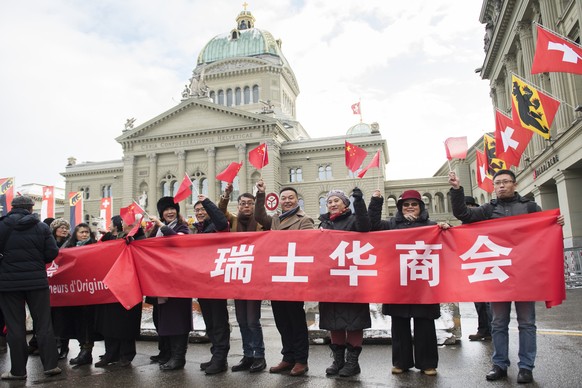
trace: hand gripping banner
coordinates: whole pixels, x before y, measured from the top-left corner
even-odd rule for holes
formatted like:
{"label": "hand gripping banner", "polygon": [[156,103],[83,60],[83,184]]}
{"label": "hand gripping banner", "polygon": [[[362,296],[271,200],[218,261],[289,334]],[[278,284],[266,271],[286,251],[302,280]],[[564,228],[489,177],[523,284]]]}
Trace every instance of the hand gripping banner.
{"label": "hand gripping banner", "polygon": [[489,301],[546,301],[548,306],[560,304],[565,297],[562,230],[556,222],[558,210],[548,211],[454,227],[445,231],[435,226],[400,230],[363,233],[325,230],[198,234],[154,238],[127,243],[117,240],[62,251],[54,263],[50,279],[53,306],[121,302],[127,309],[139,303],[143,296],[306,301],[395,303],[428,303]]}

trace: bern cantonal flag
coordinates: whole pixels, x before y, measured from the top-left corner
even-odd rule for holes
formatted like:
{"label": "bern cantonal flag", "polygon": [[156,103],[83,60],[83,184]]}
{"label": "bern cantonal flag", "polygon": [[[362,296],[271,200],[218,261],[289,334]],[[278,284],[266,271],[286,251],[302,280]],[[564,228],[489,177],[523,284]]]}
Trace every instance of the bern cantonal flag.
{"label": "bern cantonal flag", "polygon": [[83,217],[83,191],[77,192],[69,192],[69,198],[70,220],[70,224],[73,229],[77,224],[84,222]]}
{"label": "bern cantonal flag", "polygon": [[367,156],[367,151],[357,146],[345,141],[345,161],[346,165],[350,171],[354,172],[361,167],[363,162]]}
{"label": "bern cantonal flag", "polygon": [[112,213],[112,199],[111,197],[101,198],[100,211],[100,217],[102,224],[102,228],[107,229],[109,229],[111,223]]}
{"label": "bern cantonal flag", "polygon": [[512,119],[518,124],[527,129],[537,133],[546,139],[550,139],[550,128],[556,113],[560,105],[560,102],[545,94],[513,75],[512,76]]}
{"label": "bern cantonal flag", "polygon": [[452,160],[454,158],[461,159],[465,159],[467,154],[468,148],[467,136],[462,137],[456,137],[446,138],[445,143],[446,155],[448,160]]}
{"label": "bern cantonal flag", "polygon": [[134,201],[130,205],[126,207],[120,208],[120,215],[123,221],[127,225],[133,225],[136,221],[136,215],[145,213],[145,210],[137,203]]}
{"label": "bern cantonal flag", "polygon": [[191,186],[192,186],[192,182],[190,178],[186,172],[184,176],[184,177],[177,191],[174,196],[174,203],[179,203],[179,202],[184,200],[192,195],[192,191]]}
{"label": "bern cantonal flag", "polygon": [[42,189],[41,217],[41,221],[49,218],[55,218],[55,203],[54,186],[44,186]]}
{"label": "bern cantonal flag", "polygon": [[537,42],[531,72],[533,74],[548,72],[561,72],[578,74],[582,74],[582,49],[579,45],[548,30],[539,25],[537,27]]}
{"label": "bern cantonal flag", "polygon": [[518,125],[509,117],[505,115],[498,110],[496,110],[495,116],[496,127],[495,132],[496,154],[497,158],[504,160],[507,167],[518,166],[522,155],[530,141],[533,135],[533,132]]}
{"label": "bern cantonal flag", "polygon": [[476,160],[477,166],[476,177],[478,185],[480,188],[489,193],[493,193],[493,185],[491,176],[488,172],[487,159],[484,153],[480,152],[481,151],[476,151]]}
{"label": "bern cantonal flag", "polygon": [[379,168],[380,164],[379,160],[380,158],[380,150],[378,150],[376,154],[374,156],[369,164],[356,175],[360,178],[363,178],[365,174],[369,169],[374,167]]}
{"label": "bern cantonal flag", "polygon": [[11,206],[12,200],[14,196],[14,178],[0,178],[0,205],[1,215],[4,216],[8,214],[11,210]]}
{"label": "bern cantonal flag", "polygon": [[266,143],[262,143],[257,147],[251,150],[248,155],[249,162],[257,169],[260,170],[264,167],[269,163],[268,152]]}
{"label": "bern cantonal flag", "polygon": [[242,162],[239,163],[235,162],[231,162],[223,171],[216,176],[216,179],[225,182],[229,183],[233,183],[234,180],[242,166]]}
{"label": "bern cantonal flag", "polygon": [[497,157],[496,148],[497,148],[495,138],[487,134],[483,135],[484,145],[484,154],[486,159],[486,163],[488,167],[488,175],[493,176],[498,170],[507,168],[505,161]]}
{"label": "bern cantonal flag", "polygon": [[352,104],[351,107],[353,114],[358,115],[360,115],[361,114],[360,103],[359,101],[358,103]]}

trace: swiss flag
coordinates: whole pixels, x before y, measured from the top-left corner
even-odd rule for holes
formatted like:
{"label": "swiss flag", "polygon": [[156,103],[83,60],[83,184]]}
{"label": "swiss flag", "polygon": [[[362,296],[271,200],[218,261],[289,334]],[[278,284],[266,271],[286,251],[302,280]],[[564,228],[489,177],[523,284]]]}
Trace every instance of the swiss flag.
{"label": "swiss flag", "polygon": [[186,172],[184,176],[184,177],[177,191],[174,196],[174,203],[178,203],[192,195],[192,191],[191,186],[192,186],[192,182],[190,178]]}
{"label": "swiss flag", "polygon": [[481,151],[476,151],[476,158],[477,166],[476,177],[478,186],[489,193],[493,192],[493,183],[491,177],[488,173],[488,165],[487,158],[484,153],[480,152]]}
{"label": "swiss flag", "polygon": [[368,166],[361,170],[357,175],[359,178],[363,178],[365,174],[369,169],[374,167],[379,168],[380,164],[379,160],[380,158],[380,151],[379,149],[372,159]]}
{"label": "swiss flag", "polygon": [[367,152],[363,149],[346,141],[345,142],[345,161],[346,165],[350,171],[354,172],[361,167],[363,162],[367,156]]}
{"label": "swiss flag", "polygon": [[109,229],[111,223],[112,213],[112,199],[111,197],[101,198],[100,211],[100,217],[102,221],[102,227],[105,229]]}
{"label": "swiss flag", "polygon": [[353,114],[358,115],[360,115],[361,114],[360,103],[359,101],[358,103],[352,104],[351,107]]}
{"label": "swiss flag", "polygon": [[520,125],[514,122],[513,119],[496,110],[495,119],[496,127],[495,132],[496,154],[497,158],[504,160],[507,168],[514,166],[518,166],[522,155],[530,141],[533,135],[533,132],[520,126]]}
{"label": "swiss flag", "polygon": [[216,176],[216,179],[229,183],[232,183],[237,175],[242,166],[242,162],[239,163],[235,162],[231,162],[228,167]]}
{"label": "swiss flag", "polygon": [[55,203],[54,186],[44,186],[42,189],[41,217],[41,220],[45,220],[47,218],[55,218]]}
{"label": "swiss flag", "polygon": [[532,65],[531,74],[547,72],[562,72],[578,74],[582,74],[582,47],[538,25],[537,28],[537,40],[536,49]]}
{"label": "swiss flag", "polygon": [[251,150],[248,155],[249,161],[256,169],[260,170],[264,167],[269,163],[268,152],[266,143],[262,143],[257,147]]}

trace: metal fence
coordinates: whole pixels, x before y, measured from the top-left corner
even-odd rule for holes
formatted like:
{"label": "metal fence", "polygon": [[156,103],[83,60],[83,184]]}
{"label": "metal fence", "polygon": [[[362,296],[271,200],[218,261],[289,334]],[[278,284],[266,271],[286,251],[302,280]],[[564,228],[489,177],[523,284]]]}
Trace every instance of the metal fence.
{"label": "metal fence", "polygon": [[577,247],[575,248],[568,248],[564,249],[564,265],[566,288],[582,288],[582,247]]}

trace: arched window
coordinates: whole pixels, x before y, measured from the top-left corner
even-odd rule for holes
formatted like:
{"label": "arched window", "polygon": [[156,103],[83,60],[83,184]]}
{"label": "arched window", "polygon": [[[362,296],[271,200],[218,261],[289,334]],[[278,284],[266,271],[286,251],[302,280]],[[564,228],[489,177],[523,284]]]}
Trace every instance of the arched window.
{"label": "arched window", "polygon": [[387,202],[386,200],[387,204],[388,216],[391,217],[395,215],[397,211],[397,200],[392,196],[390,197],[388,197]]}
{"label": "arched window", "polygon": [[88,186],[87,186],[79,188],[79,191],[83,192],[83,199],[88,200],[90,197],[90,191]]}
{"label": "arched window", "polygon": [[246,87],[245,85],[243,93],[244,99],[244,104],[250,104],[251,101],[250,96],[250,89],[247,85]]}
{"label": "arched window", "polygon": [[318,179],[321,180],[325,180],[325,166],[319,166],[318,169]]}
{"label": "arched window", "polygon": [[200,193],[207,196],[208,194],[208,179],[204,178],[202,178],[201,181],[201,191]]}
{"label": "arched window", "polygon": [[320,196],[319,199],[319,213],[322,214],[328,213],[327,212],[326,200],[325,196]]}
{"label": "arched window", "polygon": [[297,168],[296,171],[296,176],[297,182],[301,182],[303,181],[302,174],[302,170],[301,168]]}
{"label": "arched window", "polygon": [[332,174],[332,169],[331,165],[327,165],[325,168],[325,172],[326,180],[330,180],[333,179]]}
{"label": "arched window", "polygon": [[261,177],[261,174],[257,171],[255,171],[251,176],[251,180],[253,191],[252,189],[252,193],[255,197],[256,196],[257,192],[256,184]]}
{"label": "arched window", "polygon": [[235,105],[237,105],[237,106],[242,104],[242,95],[240,87],[237,87],[235,90]]}
{"label": "arched window", "polygon": [[209,94],[209,98],[213,101],[211,102],[216,102],[216,95],[215,91],[211,91]]}
{"label": "arched window", "polygon": [[440,193],[436,193],[434,198],[435,202],[435,204],[434,211],[437,213],[444,213],[445,211],[445,203],[444,196],[443,194],[439,192]]}
{"label": "arched window", "polygon": [[226,90],[227,101],[226,105],[230,107],[231,106],[233,105],[233,92],[231,88],[230,88]]}
{"label": "arched window", "polygon": [[222,105],[224,105],[224,92],[222,89],[218,91],[218,100],[217,104]]}
{"label": "arched window", "polygon": [[177,182],[177,181],[174,175],[168,172],[162,180],[161,185],[162,196],[173,196],[174,188],[174,187]]}
{"label": "arched window", "polygon": [[252,91],[252,99],[253,103],[258,103],[260,98],[259,93],[259,87],[258,85],[254,85]]}
{"label": "arched window", "polygon": [[304,200],[301,198],[298,199],[298,204],[300,208],[300,209],[304,210]]}

